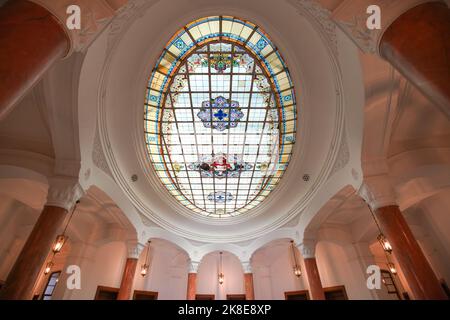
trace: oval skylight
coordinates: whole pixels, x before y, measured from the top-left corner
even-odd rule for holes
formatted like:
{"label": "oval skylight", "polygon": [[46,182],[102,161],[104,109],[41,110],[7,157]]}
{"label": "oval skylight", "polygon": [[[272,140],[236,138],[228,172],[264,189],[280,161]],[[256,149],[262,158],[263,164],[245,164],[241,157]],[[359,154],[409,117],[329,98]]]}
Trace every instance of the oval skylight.
{"label": "oval skylight", "polygon": [[266,34],[257,26],[249,22],[228,16],[215,16],[197,20],[179,30],[167,45],[152,72],[147,89],[145,105],[145,132],[148,154],[156,173],[169,192],[182,204],[196,213],[215,218],[235,216],[244,213],[260,204],[269,194],[281,179],[288,165],[295,141],[296,123],[296,109],[294,89],[286,66],[278,50]]}

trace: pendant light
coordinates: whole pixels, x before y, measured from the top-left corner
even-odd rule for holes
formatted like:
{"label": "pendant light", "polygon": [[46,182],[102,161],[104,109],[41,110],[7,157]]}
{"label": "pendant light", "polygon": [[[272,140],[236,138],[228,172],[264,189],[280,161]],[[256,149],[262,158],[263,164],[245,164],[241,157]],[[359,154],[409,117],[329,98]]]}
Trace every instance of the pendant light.
{"label": "pendant light", "polygon": [[141,265],[141,273],[140,271],[141,276],[145,277],[147,275],[149,267],[148,261],[148,257],[150,245],[151,241],[149,240],[148,242],[144,264]]}
{"label": "pendant light", "polygon": [[383,249],[386,253],[391,254],[393,249],[392,246],[383,233],[379,224],[369,204],[368,206],[369,210],[374,221],[376,225],[379,232],[379,234],[377,237],[377,239],[381,245]]}
{"label": "pendant light", "polygon": [[48,275],[50,272],[54,264],[53,261],[52,262],[53,258],[53,256],[51,262],[50,260],[47,264],[44,270],[44,275]]}
{"label": "pendant light", "polygon": [[380,233],[377,238],[383,248],[384,251],[390,254],[392,253],[392,247],[390,243],[386,238],[383,233]]}
{"label": "pendant light", "polygon": [[218,281],[221,286],[224,282],[224,275],[223,271],[222,258],[223,252],[220,252],[219,260],[220,258],[219,264],[219,268]]}
{"label": "pendant light", "polygon": [[296,253],[295,249],[294,242],[295,241],[291,240],[291,246],[293,258],[294,263],[293,272],[294,270],[294,275],[299,278],[302,274],[302,272],[300,266],[298,262]]}
{"label": "pendant light", "polygon": [[54,254],[59,253],[63,247],[66,242],[68,238],[66,235],[66,232],[69,225],[76,209],[77,205],[79,204],[80,200],[77,200],[73,208],[70,216],[67,222],[62,234],[57,235],[56,239],[53,245],[52,250]]}
{"label": "pendant light", "polygon": [[59,253],[62,249],[68,238],[65,234],[76,209],[77,206],[80,202],[80,200],[77,200],[73,208],[70,216],[66,224],[62,234],[57,235],[56,239],[52,246],[51,251],[52,249],[52,256],[50,260],[46,265],[45,269],[44,270],[44,275],[48,275],[51,271],[54,265],[54,262],[53,262],[55,255]]}
{"label": "pendant light", "polygon": [[397,274],[397,270],[394,263],[391,262],[389,255],[391,255],[393,250],[393,247],[384,235],[373,212],[369,204],[368,206],[369,210],[376,225],[379,232],[379,234],[377,237],[378,242],[379,242],[383,249],[387,262],[387,266],[391,274],[395,275]]}
{"label": "pendant light", "polygon": [[389,261],[387,265],[388,267],[390,272],[394,275],[398,274],[397,273],[397,272],[396,268],[394,264],[390,262]]}

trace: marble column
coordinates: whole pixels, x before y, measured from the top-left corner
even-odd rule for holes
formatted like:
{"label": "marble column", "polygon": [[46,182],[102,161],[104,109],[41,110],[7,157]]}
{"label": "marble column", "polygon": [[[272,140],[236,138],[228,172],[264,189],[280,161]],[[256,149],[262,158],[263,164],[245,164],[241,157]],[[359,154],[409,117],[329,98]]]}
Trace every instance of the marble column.
{"label": "marble column", "polygon": [[188,276],[187,290],[187,294],[186,299],[189,300],[194,300],[196,299],[196,295],[197,289],[196,291],[197,274],[199,263],[199,262],[190,261]]}
{"label": "marble column", "polygon": [[82,195],[82,190],[76,179],[69,177],[55,177],[50,180],[50,185],[46,204],[19,255],[12,269],[9,274],[4,286],[0,292],[0,299],[15,300],[23,300],[32,298],[33,288],[39,276],[39,274],[44,264],[58,233],[61,229],[65,220],[75,203]]}
{"label": "marble column", "polygon": [[305,270],[307,277],[310,292],[310,296],[312,300],[325,300],[325,296],[320,277],[315,256],[315,250],[316,242],[312,240],[304,240],[299,246],[301,252],[304,260]]}
{"label": "marble column", "polygon": [[397,18],[386,30],[381,39],[379,51],[382,57],[389,62],[404,76],[415,85],[432,101],[442,108],[446,114],[450,116],[450,9],[444,2],[428,2],[412,8]]}
{"label": "marble column", "polygon": [[139,256],[142,251],[144,246],[140,244],[136,244],[128,248],[128,257],[127,257],[121,282],[120,288],[118,293],[117,300],[130,300],[132,295],[132,291],[134,279],[138,265]]}
{"label": "marble column", "polygon": [[26,0],[14,0],[6,3],[0,10],[0,120],[6,116],[20,99],[55,62],[63,58],[69,50],[69,39],[65,32],[63,27],[51,13],[41,6]]}
{"label": "marble column", "polygon": [[448,300],[437,278],[410,229],[399,208],[397,205],[391,205],[375,208],[375,214],[385,235],[391,243],[396,257],[414,295],[421,299],[430,299],[434,300],[439,299]]}
{"label": "marble column", "polygon": [[[42,77],[51,66],[62,59],[68,57],[74,52],[84,52],[98,36],[108,25],[121,8],[127,4],[128,0],[97,0],[93,1],[77,0],[13,0],[0,7],[0,120],[4,119],[17,103]],[[69,19],[68,8],[74,5],[78,6],[81,24],[79,29],[68,27],[67,23]]]}
{"label": "marble column", "polygon": [[244,272],[244,284],[245,294],[246,300],[255,300],[254,289],[253,275],[250,262],[245,262],[244,264],[243,262]]}
{"label": "marble column", "polygon": [[401,212],[396,202],[395,193],[390,184],[389,178],[385,175],[378,175],[371,177],[365,177],[365,183],[360,191],[361,196],[365,199],[373,211],[382,231],[392,245],[394,253],[415,299],[421,300],[426,299],[434,300],[437,299],[442,299],[446,300],[447,298],[438,280]]}

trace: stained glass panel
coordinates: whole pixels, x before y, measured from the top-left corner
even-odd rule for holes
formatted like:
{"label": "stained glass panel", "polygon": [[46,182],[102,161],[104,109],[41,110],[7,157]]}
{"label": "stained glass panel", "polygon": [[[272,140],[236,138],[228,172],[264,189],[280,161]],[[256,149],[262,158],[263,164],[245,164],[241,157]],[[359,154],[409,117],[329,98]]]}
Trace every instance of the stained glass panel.
{"label": "stained glass panel", "polygon": [[280,54],[265,32],[253,24],[236,18],[225,16],[215,16],[194,21],[178,32],[166,46],[150,78],[146,96],[144,127],[149,158],[157,175],[172,195],[182,204],[194,212],[214,218],[221,218],[239,215],[259,205],[276,186],[286,169],[290,159],[296,131],[296,106],[294,89],[286,66]]}

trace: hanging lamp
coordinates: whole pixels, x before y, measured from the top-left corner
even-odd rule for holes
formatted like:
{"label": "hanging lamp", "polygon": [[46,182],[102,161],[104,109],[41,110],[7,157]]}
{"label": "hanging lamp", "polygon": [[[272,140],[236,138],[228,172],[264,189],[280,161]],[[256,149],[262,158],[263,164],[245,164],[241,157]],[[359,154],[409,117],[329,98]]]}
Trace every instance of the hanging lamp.
{"label": "hanging lamp", "polygon": [[148,258],[149,250],[151,241],[149,240],[148,242],[144,264],[141,265],[141,273],[140,271],[141,276],[145,277],[147,274],[149,269]]}

